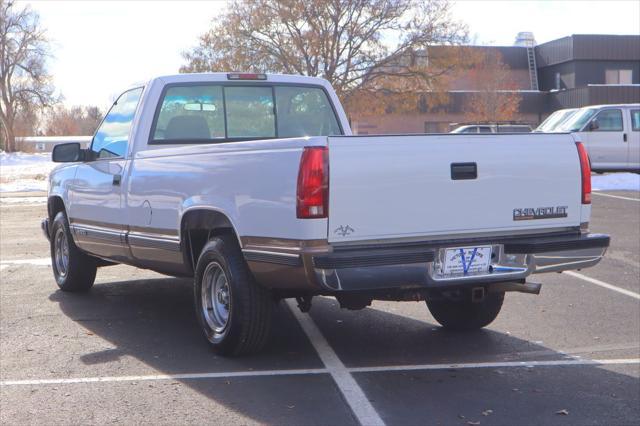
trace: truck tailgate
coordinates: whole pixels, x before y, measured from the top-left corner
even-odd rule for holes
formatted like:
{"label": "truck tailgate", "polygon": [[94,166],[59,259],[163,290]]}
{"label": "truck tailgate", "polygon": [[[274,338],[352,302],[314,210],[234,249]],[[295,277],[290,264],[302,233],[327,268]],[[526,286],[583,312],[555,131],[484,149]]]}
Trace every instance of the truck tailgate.
{"label": "truck tailgate", "polygon": [[[329,242],[351,242],[414,237],[444,236],[454,238],[459,235],[561,228],[581,225],[581,175],[579,159],[573,138],[570,134],[480,135],[448,135],[397,135],[329,137],[330,188],[328,238]],[[473,178],[474,163],[478,177]]]}

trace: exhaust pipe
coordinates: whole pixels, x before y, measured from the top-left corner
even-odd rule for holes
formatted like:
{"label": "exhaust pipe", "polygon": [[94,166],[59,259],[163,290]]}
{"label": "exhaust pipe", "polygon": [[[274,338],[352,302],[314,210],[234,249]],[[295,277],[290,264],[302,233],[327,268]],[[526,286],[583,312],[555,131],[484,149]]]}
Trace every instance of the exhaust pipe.
{"label": "exhaust pipe", "polygon": [[542,284],[541,283],[527,282],[504,282],[500,283],[493,283],[488,286],[488,293],[513,292],[518,292],[530,294],[534,294],[538,295],[540,292]]}

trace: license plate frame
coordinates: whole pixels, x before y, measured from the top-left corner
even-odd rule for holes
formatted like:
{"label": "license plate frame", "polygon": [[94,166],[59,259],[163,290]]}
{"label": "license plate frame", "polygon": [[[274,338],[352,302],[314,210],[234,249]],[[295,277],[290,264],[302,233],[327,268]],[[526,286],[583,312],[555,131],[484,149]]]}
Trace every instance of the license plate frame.
{"label": "license plate frame", "polygon": [[459,276],[464,277],[468,276],[485,275],[491,273],[491,264],[493,248],[490,244],[485,246],[477,246],[455,247],[444,248],[444,259],[441,272],[443,277],[452,277]]}

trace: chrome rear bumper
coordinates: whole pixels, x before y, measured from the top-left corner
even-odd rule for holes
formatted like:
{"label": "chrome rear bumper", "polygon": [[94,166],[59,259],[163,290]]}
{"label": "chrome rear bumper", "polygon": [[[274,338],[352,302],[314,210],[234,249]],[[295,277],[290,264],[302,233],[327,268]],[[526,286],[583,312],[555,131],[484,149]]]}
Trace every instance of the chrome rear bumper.
{"label": "chrome rear bumper", "polygon": [[[513,240],[490,244],[496,257],[492,260],[489,273],[478,275],[439,276],[437,272],[438,253],[447,247],[482,245],[482,242],[470,242],[448,243],[431,249],[432,256],[426,246],[421,252],[424,260],[416,262],[412,260],[405,263],[385,264],[382,258],[378,260],[378,265],[355,266],[358,255],[351,254],[351,260],[344,254],[325,257],[314,257],[316,279],[326,288],[333,290],[367,290],[387,288],[420,287],[435,288],[471,284],[476,285],[486,283],[523,280],[532,274],[586,268],[596,265],[603,257],[610,242],[609,236],[598,234],[578,234],[569,236],[551,237],[536,237]],[[418,254],[407,252],[405,248],[406,259],[416,258]],[[370,262],[373,255],[369,252],[367,261]]]}
{"label": "chrome rear bumper", "polygon": [[[340,291],[358,291],[391,289],[439,288],[513,281],[522,281],[532,274],[585,268],[596,265],[603,257],[610,242],[609,235],[576,233],[543,237],[537,236],[490,240],[461,240],[420,244],[347,248],[329,247],[325,250],[304,251],[304,247],[296,253],[278,253],[271,247],[269,252],[258,253],[254,250],[244,250],[246,259],[259,282],[264,278],[267,286],[278,286],[277,280],[289,281],[287,288],[314,289],[333,292]],[[491,245],[493,254],[489,272],[481,275],[439,276],[436,268],[440,254],[444,248]]]}

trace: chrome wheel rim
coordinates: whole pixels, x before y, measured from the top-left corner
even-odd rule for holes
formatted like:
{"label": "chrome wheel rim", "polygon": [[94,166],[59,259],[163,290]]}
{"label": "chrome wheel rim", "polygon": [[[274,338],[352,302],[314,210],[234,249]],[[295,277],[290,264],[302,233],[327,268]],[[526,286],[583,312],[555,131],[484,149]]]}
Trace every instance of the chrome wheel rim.
{"label": "chrome wheel rim", "polygon": [[229,285],[225,272],[217,262],[211,262],[204,271],[201,289],[201,303],[203,316],[209,327],[217,333],[222,333],[228,324],[231,307],[231,297]]}
{"label": "chrome wheel rim", "polygon": [[69,247],[67,238],[63,228],[58,228],[55,235],[54,240],[54,258],[56,269],[59,275],[63,277],[67,275],[69,260]]}

